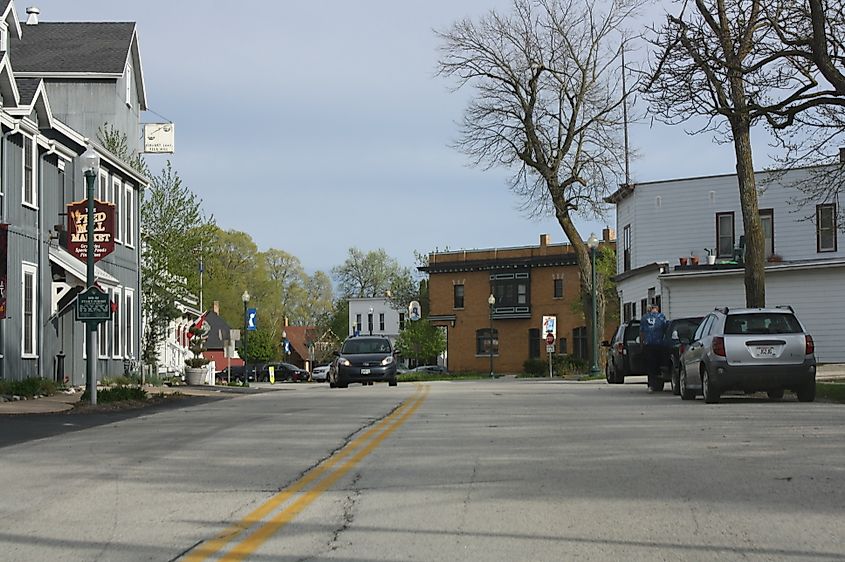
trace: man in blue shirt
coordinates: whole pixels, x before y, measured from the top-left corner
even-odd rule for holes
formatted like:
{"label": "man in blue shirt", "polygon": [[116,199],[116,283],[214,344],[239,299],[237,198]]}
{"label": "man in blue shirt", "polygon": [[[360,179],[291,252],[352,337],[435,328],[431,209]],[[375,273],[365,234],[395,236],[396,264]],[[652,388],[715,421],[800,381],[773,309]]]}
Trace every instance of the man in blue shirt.
{"label": "man in blue shirt", "polygon": [[664,383],[661,379],[660,372],[661,365],[665,351],[664,344],[665,331],[668,325],[667,319],[659,310],[658,305],[651,305],[647,314],[640,320],[640,340],[648,376],[648,388],[649,392],[662,391]]}

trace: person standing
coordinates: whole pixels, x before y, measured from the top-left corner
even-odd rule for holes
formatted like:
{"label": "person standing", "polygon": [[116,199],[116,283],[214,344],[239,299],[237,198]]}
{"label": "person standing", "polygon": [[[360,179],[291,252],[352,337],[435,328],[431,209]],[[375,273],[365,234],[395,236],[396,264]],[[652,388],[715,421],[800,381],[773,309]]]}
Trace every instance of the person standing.
{"label": "person standing", "polygon": [[665,331],[668,325],[666,318],[659,310],[657,305],[652,304],[649,308],[649,312],[640,320],[640,340],[648,376],[648,392],[655,392],[663,389],[663,383],[661,379],[660,370],[665,351],[664,344]]}

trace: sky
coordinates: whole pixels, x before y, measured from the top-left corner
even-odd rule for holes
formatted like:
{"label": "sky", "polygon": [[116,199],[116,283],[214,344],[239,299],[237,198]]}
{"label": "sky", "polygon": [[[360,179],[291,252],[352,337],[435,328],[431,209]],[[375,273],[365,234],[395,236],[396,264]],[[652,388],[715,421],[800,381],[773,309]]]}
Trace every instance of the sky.
{"label": "sky", "polygon": [[[532,218],[519,210],[522,203],[506,186],[512,170],[472,168],[467,157],[451,147],[471,91],[452,92],[452,83],[435,75],[439,44],[432,30],[444,30],[460,18],[478,18],[491,9],[508,11],[510,0],[312,0],[253,0],[247,3],[197,0],[127,2],[110,0],[39,0],[40,21],[137,21],[149,110],[142,115],[142,122],[161,122],[161,116],[175,123],[176,151],[172,156],[146,155],[151,169],[159,171],[169,157],[184,182],[203,199],[203,208],[223,228],[247,232],[262,250],[278,248],[298,257],[308,273],[342,264],[351,246],[366,251],[382,248],[404,266],[414,266],[414,252],[537,245],[540,234],[549,233],[553,242],[566,242],[561,228],[552,217]],[[709,135],[689,136],[680,128],[652,123],[631,124],[631,146],[640,155],[630,165],[633,182],[734,172],[733,147],[715,144]],[[612,210],[604,219],[576,221],[584,239],[614,223]],[[764,143],[756,143],[755,168],[768,164]],[[21,20],[31,2],[16,4]]]}

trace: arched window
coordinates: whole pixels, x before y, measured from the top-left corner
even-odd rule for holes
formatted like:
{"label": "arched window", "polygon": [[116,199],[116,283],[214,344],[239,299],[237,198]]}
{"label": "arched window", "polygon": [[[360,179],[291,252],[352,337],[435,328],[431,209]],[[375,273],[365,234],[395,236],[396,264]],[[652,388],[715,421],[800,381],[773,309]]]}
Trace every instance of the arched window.
{"label": "arched window", "polygon": [[492,352],[495,356],[499,351],[499,343],[498,330],[496,329],[483,328],[476,331],[476,355],[490,355],[492,345]]}

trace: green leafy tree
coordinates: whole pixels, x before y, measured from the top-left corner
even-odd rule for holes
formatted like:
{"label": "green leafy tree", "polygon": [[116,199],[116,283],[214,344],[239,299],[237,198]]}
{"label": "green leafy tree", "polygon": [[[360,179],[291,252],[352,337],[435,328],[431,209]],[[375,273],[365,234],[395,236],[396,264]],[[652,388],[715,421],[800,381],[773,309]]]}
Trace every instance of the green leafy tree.
{"label": "green leafy tree", "polygon": [[418,321],[406,323],[405,329],[401,331],[396,341],[396,347],[402,355],[420,362],[425,362],[434,359],[446,349],[446,339],[441,329],[433,325],[428,320],[422,319]]}
{"label": "green leafy tree", "polygon": [[146,177],[150,176],[149,169],[142,155],[134,150],[130,150],[126,133],[119,130],[113,125],[106,123],[98,128],[97,135],[98,140],[103,147],[127,164],[137,172]]}
{"label": "green leafy tree", "polygon": [[345,298],[338,298],[334,303],[331,313],[327,315],[323,322],[317,326],[325,330],[329,330],[342,340],[350,333],[349,316],[349,301]]}
{"label": "green leafy tree", "polygon": [[245,359],[250,365],[265,363],[280,357],[280,348],[279,343],[269,330],[258,329],[247,334]]}
{"label": "green leafy tree", "polygon": [[414,281],[411,270],[401,266],[397,260],[391,257],[382,249],[371,251],[366,253],[354,247],[349,249],[347,258],[343,264],[332,269],[333,274],[337,280],[340,293],[347,297],[385,297],[389,292],[398,299],[405,298],[406,293],[413,292]]}
{"label": "green leafy tree", "polygon": [[291,323],[295,325],[314,326],[319,326],[324,319],[333,313],[333,289],[330,277],[324,272],[318,270],[314,275],[305,277],[303,286],[298,288],[294,298],[292,298],[288,309]]}

